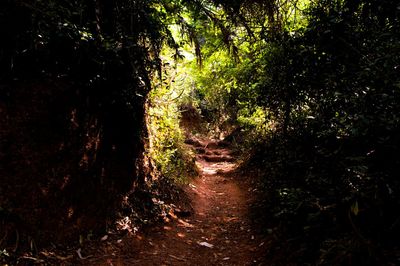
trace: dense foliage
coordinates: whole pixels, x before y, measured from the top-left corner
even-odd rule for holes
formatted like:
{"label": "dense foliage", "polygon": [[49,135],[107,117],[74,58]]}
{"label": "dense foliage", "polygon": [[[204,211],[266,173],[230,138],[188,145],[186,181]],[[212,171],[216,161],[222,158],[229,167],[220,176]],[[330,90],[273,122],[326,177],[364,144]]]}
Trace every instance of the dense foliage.
{"label": "dense foliage", "polygon": [[149,131],[149,146],[147,150],[149,156],[154,162],[156,168],[164,178],[167,178],[179,183],[186,183],[191,178],[197,176],[197,171],[194,162],[194,156],[184,144],[185,138],[192,131],[187,127],[183,126],[181,122],[182,119],[181,108],[187,101],[190,86],[185,73],[179,73],[177,68],[173,67],[175,64],[170,50],[164,58],[164,72],[162,80],[156,79],[153,85],[153,89],[149,96],[147,112],[148,119],[147,124]]}
{"label": "dense foliage", "polygon": [[[119,1],[5,0],[0,3],[0,123],[0,156],[1,164],[0,219],[30,222],[23,227],[39,233],[24,239],[52,239],[74,237],[93,229],[103,230],[115,221],[117,209],[126,217],[134,212],[131,202],[139,198],[145,209],[151,204],[134,192],[145,186],[154,165],[162,175],[175,180],[183,180],[194,166],[183,145],[184,135],[178,120],[186,113],[200,114],[217,136],[223,137],[227,131],[233,131],[241,148],[250,147],[252,151],[244,167],[260,170],[265,199],[262,211],[267,218],[265,232],[271,236],[268,258],[303,264],[361,264],[394,263],[399,257],[397,239],[400,229],[399,204],[400,183],[398,179],[400,139],[400,5],[394,0],[281,1],[263,0],[208,1],[204,0],[123,0]],[[12,244],[13,236],[1,243],[8,249]],[[40,223],[49,213],[55,219],[44,224]],[[58,228],[70,228],[61,236],[54,233]]]}
{"label": "dense foliage", "polygon": [[[206,83],[213,88],[208,94],[219,95],[218,99],[238,111],[236,123],[253,138],[257,148],[247,164],[261,168],[266,196],[265,213],[271,227],[267,231],[277,237],[277,242],[273,242],[269,257],[282,256],[282,246],[290,250],[286,256],[288,262],[339,264],[348,263],[365,264],[386,263],[396,258],[396,240],[400,230],[398,213],[400,184],[397,177],[400,162],[397,155],[399,148],[399,67],[400,37],[399,33],[400,5],[395,1],[367,1],[314,1],[298,15],[281,21],[279,30],[258,31],[250,17],[247,21],[249,27],[258,33],[253,39],[247,39],[241,30],[234,30],[240,63],[230,67],[233,61],[225,55],[214,53],[208,59],[197,84],[204,84],[203,77],[211,77]],[[210,104],[217,107],[216,101],[209,100]]]}

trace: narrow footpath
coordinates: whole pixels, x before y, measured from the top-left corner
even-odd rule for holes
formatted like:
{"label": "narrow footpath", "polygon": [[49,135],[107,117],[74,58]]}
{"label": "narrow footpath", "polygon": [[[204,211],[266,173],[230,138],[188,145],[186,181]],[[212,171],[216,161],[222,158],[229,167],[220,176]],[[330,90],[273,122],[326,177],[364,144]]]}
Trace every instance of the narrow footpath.
{"label": "narrow footpath", "polygon": [[186,217],[177,217],[162,227],[153,229],[139,240],[132,241],[132,247],[126,250],[125,256],[117,255],[107,259],[100,264],[105,265],[220,265],[262,265],[259,261],[262,248],[264,244],[261,238],[253,231],[249,215],[249,205],[251,201],[251,192],[243,177],[235,171],[237,166],[229,148],[224,143],[213,140],[204,140],[195,139],[187,142],[197,151],[196,162],[201,172],[200,176],[187,186],[186,191],[192,202],[194,212]]}

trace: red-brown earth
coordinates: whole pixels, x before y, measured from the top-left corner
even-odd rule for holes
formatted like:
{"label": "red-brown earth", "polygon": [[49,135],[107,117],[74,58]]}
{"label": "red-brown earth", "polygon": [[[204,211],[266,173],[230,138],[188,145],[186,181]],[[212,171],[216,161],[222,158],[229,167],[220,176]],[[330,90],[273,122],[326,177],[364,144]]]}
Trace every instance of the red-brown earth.
{"label": "red-brown earth", "polygon": [[189,183],[184,189],[185,193],[189,196],[193,209],[190,213],[184,211],[169,214],[171,218],[168,223],[154,227],[144,233],[137,233],[117,240],[111,238],[103,242],[94,254],[86,253],[80,261],[82,265],[209,265],[265,265],[262,261],[262,256],[266,247],[265,240],[261,235],[257,234],[250,215],[250,206],[255,199],[248,178],[236,170],[238,166],[225,143],[214,140],[198,139],[188,142],[193,149],[197,149],[196,162],[200,170],[200,176]]}

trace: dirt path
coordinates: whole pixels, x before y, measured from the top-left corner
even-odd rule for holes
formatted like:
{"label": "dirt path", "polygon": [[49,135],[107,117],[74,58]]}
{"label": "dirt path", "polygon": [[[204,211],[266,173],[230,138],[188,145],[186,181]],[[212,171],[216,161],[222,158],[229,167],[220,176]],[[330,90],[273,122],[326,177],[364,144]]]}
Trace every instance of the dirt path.
{"label": "dirt path", "polygon": [[249,204],[248,187],[237,179],[242,178],[235,170],[237,166],[230,154],[230,150],[216,141],[205,140],[190,142],[197,151],[196,162],[201,172],[200,177],[189,184],[186,190],[192,201],[194,213],[185,218],[176,218],[161,228],[155,228],[145,236],[141,236],[129,245],[123,254],[132,254],[122,256],[115,254],[104,261],[101,265],[261,265],[258,261],[259,248],[264,244],[253,231],[248,213]]}

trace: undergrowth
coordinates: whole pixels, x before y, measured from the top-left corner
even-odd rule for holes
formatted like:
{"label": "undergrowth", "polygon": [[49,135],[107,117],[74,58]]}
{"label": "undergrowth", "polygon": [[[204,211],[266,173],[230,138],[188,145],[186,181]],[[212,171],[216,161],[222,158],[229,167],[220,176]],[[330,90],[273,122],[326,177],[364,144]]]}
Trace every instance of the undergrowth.
{"label": "undergrowth", "polygon": [[[271,236],[270,248],[266,256],[268,260],[283,259],[288,263],[295,261],[300,264],[337,265],[372,265],[393,263],[399,255],[396,249],[396,241],[399,231],[398,215],[394,210],[398,208],[399,202],[393,189],[394,170],[379,166],[380,161],[386,156],[382,152],[383,146],[375,153],[366,152],[368,145],[365,141],[350,139],[340,140],[330,136],[318,137],[298,133],[285,136],[277,134],[257,146],[247,164],[242,166],[244,171],[259,169],[262,190],[264,200],[256,211],[258,215],[262,214],[265,224],[264,233]],[[397,164],[397,159],[386,159],[392,164]]]}
{"label": "undergrowth", "polygon": [[183,131],[180,127],[180,122],[181,114],[179,109],[180,103],[179,97],[177,98],[176,93],[169,86],[161,85],[153,90],[149,99],[149,104],[147,112],[148,116],[149,142],[148,156],[154,161],[156,168],[161,176],[172,180],[177,183],[186,183],[190,177],[197,176],[197,170],[194,159],[194,154],[184,145],[185,136]]}

